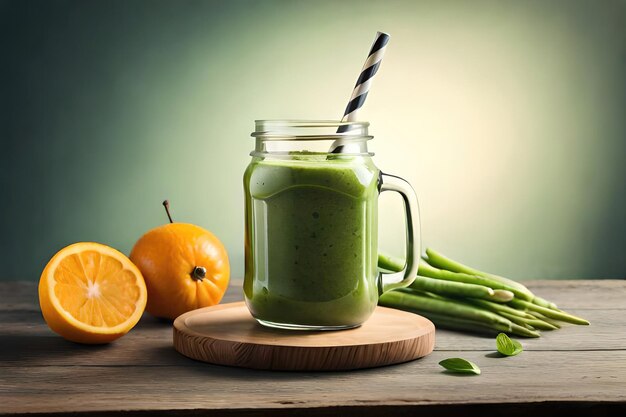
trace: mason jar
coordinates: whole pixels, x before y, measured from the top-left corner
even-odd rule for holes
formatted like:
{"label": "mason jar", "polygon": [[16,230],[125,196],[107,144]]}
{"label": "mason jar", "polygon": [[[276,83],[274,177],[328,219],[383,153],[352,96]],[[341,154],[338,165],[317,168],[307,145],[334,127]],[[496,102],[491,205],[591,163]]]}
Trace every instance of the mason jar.
{"label": "mason jar", "polygon": [[[416,195],[409,183],[398,177],[382,173],[374,164],[373,155],[367,149],[369,122],[257,120],[254,134],[255,148],[251,153],[252,159],[244,174],[245,210],[245,268],[244,289],[245,301],[253,317],[263,325],[285,329],[335,330],[355,327],[367,320],[376,307],[379,295],[391,289],[408,286],[416,276],[420,255],[418,208]],[[407,261],[403,271],[383,275],[377,268],[378,242],[378,193],[389,190],[401,193],[407,225],[406,244]]]}

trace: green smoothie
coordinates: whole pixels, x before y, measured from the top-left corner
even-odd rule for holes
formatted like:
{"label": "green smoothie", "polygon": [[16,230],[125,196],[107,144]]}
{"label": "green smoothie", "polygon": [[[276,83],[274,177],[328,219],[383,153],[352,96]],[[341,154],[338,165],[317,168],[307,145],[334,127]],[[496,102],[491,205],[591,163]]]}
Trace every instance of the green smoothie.
{"label": "green smoothie", "polygon": [[254,157],[244,176],[244,187],[246,195],[246,229],[245,233],[246,267],[244,290],[246,301],[253,316],[262,321],[281,325],[343,327],[356,326],[368,318],[377,304],[377,226],[378,170],[368,156],[327,158],[326,154],[294,153],[270,158]]}

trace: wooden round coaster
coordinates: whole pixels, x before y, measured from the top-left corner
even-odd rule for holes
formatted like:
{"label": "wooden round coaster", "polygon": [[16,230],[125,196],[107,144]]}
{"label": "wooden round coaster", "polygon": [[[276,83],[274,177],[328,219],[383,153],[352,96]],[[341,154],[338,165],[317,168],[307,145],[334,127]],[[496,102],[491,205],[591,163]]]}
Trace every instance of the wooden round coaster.
{"label": "wooden round coaster", "polygon": [[179,316],[174,322],[174,348],[182,354],[193,359],[216,364],[266,370],[342,370],[374,367],[404,362],[428,355],[434,349],[435,333],[434,325],[424,317],[415,314],[378,306],[368,321],[358,328],[336,331],[303,331],[272,329],[261,325],[251,316],[243,301],[194,310]]}

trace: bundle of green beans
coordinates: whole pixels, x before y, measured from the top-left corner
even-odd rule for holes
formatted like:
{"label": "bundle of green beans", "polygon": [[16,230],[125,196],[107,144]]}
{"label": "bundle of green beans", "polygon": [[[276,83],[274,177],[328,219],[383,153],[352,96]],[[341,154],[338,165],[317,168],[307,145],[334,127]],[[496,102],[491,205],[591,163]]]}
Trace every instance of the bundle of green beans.
{"label": "bundle of green beans", "polygon": [[[524,285],[509,279],[477,270],[452,260],[429,248],[420,264],[417,277],[410,287],[387,292],[380,297],[380,305],[418,313],[430,319],[438,327],[474,332],[501,332],[528,337],[540,337],[539,330],[554,330],[560,328],[558,321],[588,326],[588,321],[559,309],[555,304],[535,295]],[[378,260],[379,267],[388,271],[401,271],[404,266],[404,261],[379,253]]]}

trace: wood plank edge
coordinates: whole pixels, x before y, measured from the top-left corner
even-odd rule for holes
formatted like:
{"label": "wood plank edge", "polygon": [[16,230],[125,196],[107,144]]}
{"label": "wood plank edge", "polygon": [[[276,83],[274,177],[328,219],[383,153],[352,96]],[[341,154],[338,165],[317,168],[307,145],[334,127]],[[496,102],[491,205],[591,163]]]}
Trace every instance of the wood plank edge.
{"label": "wood plank edge", "polygon": [[307,407],[301,403],[284,400],[278,402],[277,407],[224,409],[217,408],[185,409],[158,409],[106,411],[46,413],[19,413],[15,414],[0,412],[0,416],[25,417],[60,417],[64,416],[75,417],[96,417],[107,416],[142,417],[152,415],[182,417],[210,416],[215,417],[258,417],[270,415],[274,417],[334,417],[338,415],[345,416],[372,417],[386,417],[392,415],[396,417],[414,416],[417,411],[431,417],[439,417],[463,414],[468,415],[507,415],[507,417],[526,417],[530,414],[537,416],[547,415],[557,417],[568,417],[580,415],[619,415],[626,411],[626,401],[552,401],[540,402],[478,403],[435,404],[431,403],[399,404],[377,404],[377,400],[363,401],[368,404],[319,407]]}

